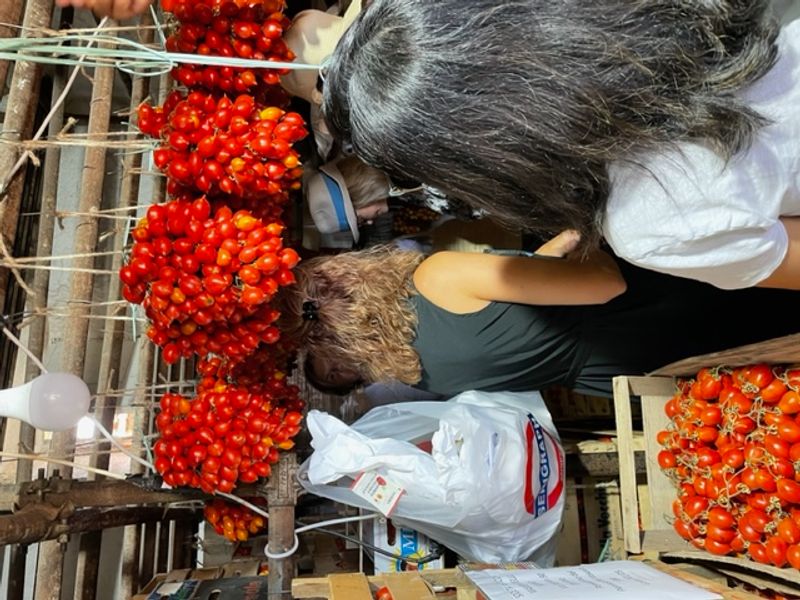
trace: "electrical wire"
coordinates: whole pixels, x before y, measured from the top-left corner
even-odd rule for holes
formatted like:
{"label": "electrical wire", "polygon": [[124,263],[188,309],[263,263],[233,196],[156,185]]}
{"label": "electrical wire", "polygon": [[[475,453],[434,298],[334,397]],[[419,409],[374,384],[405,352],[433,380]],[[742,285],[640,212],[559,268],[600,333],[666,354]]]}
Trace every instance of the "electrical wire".
{"label": "electrical wire", "polygon": [[295,530],[294,537],[294,545],[288,550],[281,553],[272,553],[269,549],[269,544],[265,548],[264,553],[269,559],[279,560],[287,558],[295,553],[299,546],[299,539],[297,534],[317,529],[331,525],[370,520],[378,517],[380,515],[374,514],[363,515],[333,519],[303,526]]}
{"label": "electrical wire", "polygon": [[144,466],[151,471],[155,473],[155,469],[154,465],[122,446],[110,432],[109,432],[95,415],[89,414],[88,417],[94,424],[105,438],[116,448],[136,462]]}
{"label": "electrical wire", "polygon": [[431,552],[420,558],[416,558],[401,557],[386,550],[359,539],[333,530],[318,527],[317,531],[336,537],[344,539],[374,552],[385,556],[392,559],[399,559],[404,563],[408,563],[414,565],[422,565],[436,560],[442,556],[443,550],[441,546],[435,542],[431,541]]}

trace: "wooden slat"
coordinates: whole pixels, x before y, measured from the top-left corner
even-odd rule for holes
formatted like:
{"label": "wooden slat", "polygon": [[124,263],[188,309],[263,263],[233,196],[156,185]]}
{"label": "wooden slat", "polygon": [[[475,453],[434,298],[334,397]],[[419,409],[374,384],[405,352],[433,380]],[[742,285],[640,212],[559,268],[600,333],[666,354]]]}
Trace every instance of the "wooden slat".
{"label": "wooden slat", "polygon": [[676,490],[672,482],[665,474],[657,463],[657,455],[662,450],[656,439],[657,433],[668,425],[669,420],[664,411],[664,407],[672,394],[664,396],[641,396],[641,402],[643,423],[648,491],[650,506],[650,521],[643,523],[643,530],[672,530],[671,524],[674,517],[672,511],[672,502],[677,497]]}
{"label": "wooden slat", "polygon": [[389,589],[392,595],[393,600],[435,600],[435,596],[430,588],[418,573],[387,573],[382,576],[384,583]]}
{"label": "wooden slat", "polygon": [[672,396],[676,391],[676,386],[672,377],[627,377],[629,393],[638,396]]}
{"label": "wooden slat", "polygon": [[292,590],[292,596],[294,599],[317,598],[326,598],[329,596],[330,588],[328,579],[325,577],[299,577],[293,579],[291,588]]}
{"label": "wooden slat", "polygon": [[676,533],[671,527],[670,529],[645,531],[642,537],[643,538],[642,545],[643,552],[657,553],[666,552],[681,552],[692,551],[693,547]]}
{"label": "wooden slat", "polygon": [[676,362],[654,371],[652,375],[668,375],[675,376],[696,374],[701,368],[717,365],[739,366],[756,362],[765,362],[774,364],[787,363],[800,363],[800,333],[791,335],[715,353],[711,353],[686,359]]}
{"label": "wooden slat", "polygon": [[626,550],[632,553],[637,554],[641,552],[641,546],[639,520],[638,497],[636,486],[636,470],[633,441],[632,416],[631,412],[629,378],[622,376],[613,378],[614,405],[617,429],[617,445],[619,466],[620,494],[624,540]]}
{"label": "wooden slat", "polygon": [[372,600],[372,595],[370,590],[368,581],[365,575],[359,573],[357,574],[335,574],[328,577],[330,589],[328,598],[331,600]]}

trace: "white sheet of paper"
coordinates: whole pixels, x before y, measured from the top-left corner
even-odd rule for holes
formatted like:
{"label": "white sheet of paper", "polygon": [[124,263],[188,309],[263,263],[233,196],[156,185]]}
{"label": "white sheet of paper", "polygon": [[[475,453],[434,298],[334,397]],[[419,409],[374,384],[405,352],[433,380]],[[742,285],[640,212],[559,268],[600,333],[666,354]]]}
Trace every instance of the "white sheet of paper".
{"label": "white sheet of paper", "polygon": [[495,569],[467,571],[467,575],[481,590],[489,600],[541,599],[546,600],[572,600],[583,598],[594,600],[679,600],[720,600],[722,596],[693,585],[637,561],[611,561],[603,563],[535,570],[515,570]]}

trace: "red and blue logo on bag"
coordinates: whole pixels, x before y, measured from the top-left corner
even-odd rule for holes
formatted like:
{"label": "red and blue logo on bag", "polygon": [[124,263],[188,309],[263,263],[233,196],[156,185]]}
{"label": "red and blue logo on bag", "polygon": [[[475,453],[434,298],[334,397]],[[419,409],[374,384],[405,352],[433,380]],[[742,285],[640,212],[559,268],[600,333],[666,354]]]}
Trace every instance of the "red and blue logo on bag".
{"label": "red and blue logo on bag", "polygon": [[527,414],[528,422],[525,429],[526,439],[526,461],[524,499],[526,511],[535,517],[539,517],[557,504],[563,491],[563,480],[564,458],[560,446],[550,433],[541,426],[532,414]]}

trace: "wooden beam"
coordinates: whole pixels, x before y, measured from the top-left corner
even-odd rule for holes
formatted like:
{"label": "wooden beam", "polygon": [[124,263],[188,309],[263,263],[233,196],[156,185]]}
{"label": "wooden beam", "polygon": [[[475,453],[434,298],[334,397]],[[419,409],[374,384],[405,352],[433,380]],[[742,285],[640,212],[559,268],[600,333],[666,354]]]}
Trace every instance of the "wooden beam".
{"label": "wooden beam", "polygon": [[206,497],[200,491],[187,491],[177,492],[170,490],[152,490],[140,487],[124,481],[78,481],[58,478],[46,480],[39,480],[18,485],[3,486],[0,492],[0,512],[10,512],[15,509],[42,502],[57,506],[71,504],[77,508],[104,507],[116,507],[128,505],[147,505],[162,504]]}
{"label": "wooden beam", "polygon": [[[15,62],[0,138],[5,142],[0,149],[0,182],[7,183],[7,187],[0,191],[0,234],[9,251],[12,247],[18,225],[20,204],[22,195],[25,169],[20,170],[11,180],[6,181],[22,152],[16,143],[27,139],[31,136],[42,70],[41,65],[24,61]],[[29,30],[50,27],[53,11],[53,0],[29,0],[26,4],[23,25]],[[9,274],[8,269],[0,269],[0,307],[5,305]]]}
{"label": "wooden beam", "polygon": [[[75,255],[87,257],[74,259],[72,266],[76,269],[70,274],[69,295],[70,300],[64,325],[63,351],[58,369],[84,378],[87,340],[90,322],[91,305],[94,276],[91,271],[97,244],[98,220],[91,216],[79,217],[72,251]],[[103,186],[106,168],[106,148],[102,145],[92,145],[85,149],[78,213],[89,215],[101,209]],[[60,600],[62,591],[64,556],[64,543],[46,542],[40,546],[35,600]],[[87,132],[89,136],[106,134],[109,129],[115,71],[113,67],[99,67],[94,69],[92,91]],[[51,455],[70,459],[74,455],[75,429],[54,434],[51,443]],[[71,476],[71,469],[65,469],[65,476]],[[109,26],[114,26],[115,21],[109,21]]]}
{"label": "wooden beam", "polygon": [[[266,492],[269,508],[268,548],[274,553],[286,552],[294,545],[295,535],[295,508],[297,501],[297,485],[296,481],[297,461],[294,452],[282,453],[278,463],[274,466],[271,477],[266,484]],[[269,586],[273,600],[291,600],[290,590],[295,571],[294,556],[281,560],[269,559]]]}
{"label": "wooden beam", "polygon": [[136,523],[155,523],[165,519],[198,519],[201,515],[200,511],[189,509],[166,509],[159,507],[138,507],[134,506],[115,509],[91,509],[75,511],[71,506],[57,507],[45,504],[27,506],[13,515],[0,516],[0,545],[15,544],[28,544],[50,540],[54,540],[63,535],[94,531]]}

